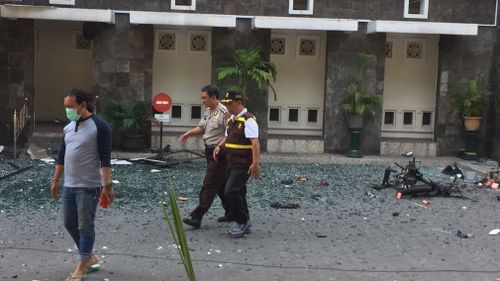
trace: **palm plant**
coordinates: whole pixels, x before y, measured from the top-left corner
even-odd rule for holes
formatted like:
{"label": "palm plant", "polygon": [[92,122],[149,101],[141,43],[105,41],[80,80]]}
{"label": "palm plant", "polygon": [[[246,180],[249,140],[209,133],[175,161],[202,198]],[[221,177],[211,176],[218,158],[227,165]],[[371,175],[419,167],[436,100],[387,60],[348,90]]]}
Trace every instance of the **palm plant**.
{"label": "palm plant", "polygon": [[231,55],[234,61],[234,66],[222,67],[217,69],[217,79],[222,82],[225,82],[233,78],[238,79],[239,86],[231,86],[227,89],[234,90],[240,90],[246,98],[249,96],[248,89],[248,83],[252,81],[256,83],[261,91],[269,87],[272,91],[274,95],[274,100],[277,100],[277,95],[275,90],[270,81],[276,81],[277,72],[276,71],[276,67],[273,63],[262,60],[261,55],[261,49],[256,47],[246,49],[236,50],[232,48],[228,48],[228,51]]}
{"label": "palm plant", "polygon": [[146,128],[147,128],[149,115],[148,110],[148,105],[144,102],[139,102],[135,104],[132,108],[128,109],[124,107],[120,104],[116,102],[112,101],[104,107],[104,114],[107,118],[113,128],[117,130],[121,133],[129,135],[138,135],[143,134]]}
{"label": "palm plant", "polygon": [[160,202],[165,220],[168,226],[170,232],[173,238],[179,253],[182,262],[189,280],[191,281],[195,281],[195,276],[192,261],[189,250],[181,216],[176,200],[176,196],[172,182],[171,178],[172,177],[168,176],[169,182],[169,186],[167,192],[168,196],[168,200],[171,208],[172,218],[169,217],[168,211],[161,192],[157,190],[157,196]]}
{"label": "palm plant", "polygon": [[363,80],[365,68],[366,64],[370,61],[375,59],[375,56],[369,54],[359,53],[356,58],[357,73],[354,79],[348,87],[347,90],[348,98],[343,105],[345,112],[350,115],[355,115],[359,116],[368,113],[373,114],[375,109],[380,107],[382,104],[382,97],[378,95],[374,95],[366,92],[363,86]]}
{"label": "palm plant", "polygon": [[469,81],[468,88],[462,90],[458,92],[453,101],[453,109],[455,114],[461,114],[465,117],[470,117],[481,116],[483,111],[485,110],[485,104],[487,93],[478,89],[477,85],[477,81],[475,79]]}

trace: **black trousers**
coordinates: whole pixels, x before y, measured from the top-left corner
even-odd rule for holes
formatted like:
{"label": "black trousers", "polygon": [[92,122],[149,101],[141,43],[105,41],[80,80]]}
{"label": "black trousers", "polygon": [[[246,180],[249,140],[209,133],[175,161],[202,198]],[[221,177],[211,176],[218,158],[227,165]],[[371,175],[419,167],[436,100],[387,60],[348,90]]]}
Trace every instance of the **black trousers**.
{"label": "black trousers", "polygon": [[247,192],[246,184],[249,178],[248,167],[229,167],[228,169],[226,185],[225,186],[225,198],[227,206],[227,210],[232,220],[236,221],[238,223],[242,224],[246,223],[249,219],[249,214],[247,202],[246,197],[246,190]]}
{"label": "black trousers", "polygon": [[195,219],[201,220],[212,204],[216,196],[218,195],[222,202],[223,209],[227,210],[226,202],[224,194],[227,164],[226,158],[222,151],[219,155],[217,162],[212,157],[214,148],[206,148],[205,150],[206,155],[207,167],[206,173],[203,181],[203,185],[199,195],[199,205],[191,212],[190,216]]}

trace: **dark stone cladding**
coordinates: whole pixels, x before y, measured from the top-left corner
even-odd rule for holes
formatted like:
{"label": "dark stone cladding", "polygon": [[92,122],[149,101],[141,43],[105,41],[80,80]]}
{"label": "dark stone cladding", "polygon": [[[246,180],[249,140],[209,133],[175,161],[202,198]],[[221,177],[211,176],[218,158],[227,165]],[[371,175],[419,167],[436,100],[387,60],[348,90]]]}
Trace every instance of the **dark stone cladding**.
{"label": "dark stone cladding", "polygon": [[[383,95],[383,89],[385,58],[385,43],[386,37],[384,33],[374,34],[366,34],[366,24],[363,24],[359,32],[354,33],[342,32],[328,32],[327,37],[327,47],[325,93],[324,129],[325,141],[324,146],[326,152],[346,152],[350,144],[350,137],[339,137],[342,136],[349,136],[350,132],[347,125],[347,117],[344,113],[342,105],[347,96],[346,91],[356,72],[355,60],[358,53],[366,53],[376,56],[376,63],[366,66],[366,70],[364,76],[365,89],[372,94]],[[361,134],[361,149],[364,154],[380,154],[381,130],[381,124],[382,110],[378,109],[374,116],[365,117],[365,124]]]}
{"label": "dark stone cladding", "polygon": [[126,106],[132,106],[137,100],[150,100],[152,96],[152,71],[153,49],[153,26],[149,25],[130,25],[128,15],[124,14],[117,14],[115,25],[105,24],[100,24],[94,41],[93,56],[93,90],[95,94],[103,98],[116,101]]}
{"label": "dark stone cladding", "polygon": [[[26,98],[28,99],[28,103],[30,114],[33,117],[34,99],[34,20],[21,20],[13,21],[0,19],[0,145],[13,144],[13,113],[20,108]],[[31,134],[33,128],[29,123],[20,139],[24,140],[20,144],[25,143]]]}
{"label": "dark stone cladding", "polygon": [[[453,95],[466,87],[471,79],[477,79],[479,88],[491,93],[492,71],[492,62],[495,39],[495,29],[491,28],[480,28],[478,36],[441,36],[439,48],[438,75],[438,87],[436,97],[436,116],[435,137],[437,144],[437,149],[438,155],[456,155],[458,150],[464,148],[464,138],[463,119],[462,117],[452,113]],[[485,138],[486,129],[493,121],[489,118],[486,109],[478,140],[481,148],[480,154],[484,156],[492,150]],[[499,93],[493,93],[489,98],[493,98]]]}
{"label": "dark stone cladding", "polygon": [[[269,29],[252,29],[251,23],[251,19],[238,19],[236,28],[232,29],[226,28],[213,28],[212,33],[212,83],[219,85],[216,72],[219,67],[229,66],[233,64],[233,60],[227,50],[228,47],[237,49],[241,49],[251,47],[260,47],[262,50],[262,59],[266,61],[270,61],[270,36],[271,34]],[[259,127],[259,137],[262,152],[267,150],[267,131],[268,109],[268,90],[259,90],[255,84],[249,83],[249,90],[252,94],[247,104],[248,109],[256,116]],[[224,87],[230,84],[221,86],[221,90],[224,91]]]}
{"label": "dark stone cladding", "polygon": [[[315,0],[313,17],[382,20],[420,20],[416,19],[405,19],[403,14],[404,6],[404,0]],[[429,15],[425,21],[493,24],[496,0],[444,0],[434,1],[430,0]],[[288,16],[288,0],[267,1],[263,0],[196,0],[196,13],[223,14],[250,15],[279,16]],[[76,0],[76,6],[60,6],[69,7],[99,9],[130,10],[141,11],[170,11],[170,0]],[[10,1],[0,0],[0,4],[10,3],[15,4],[36,5],[45,6],[49,5],[49,0],[36,0]]]}

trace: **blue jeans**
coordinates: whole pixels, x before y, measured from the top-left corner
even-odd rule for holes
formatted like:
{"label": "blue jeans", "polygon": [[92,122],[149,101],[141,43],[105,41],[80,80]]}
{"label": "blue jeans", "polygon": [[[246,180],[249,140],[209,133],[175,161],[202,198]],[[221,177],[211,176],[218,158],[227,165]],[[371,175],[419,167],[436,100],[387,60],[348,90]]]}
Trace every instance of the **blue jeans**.
{"label": "blue jeans", "polygon": [[99,188],[63,187],[62,198],[64,218],[64,226],[70,234],[78,248],[79,252],[80,260],[88,260],[91,256],[95,238],[94,222],[99,196]]}

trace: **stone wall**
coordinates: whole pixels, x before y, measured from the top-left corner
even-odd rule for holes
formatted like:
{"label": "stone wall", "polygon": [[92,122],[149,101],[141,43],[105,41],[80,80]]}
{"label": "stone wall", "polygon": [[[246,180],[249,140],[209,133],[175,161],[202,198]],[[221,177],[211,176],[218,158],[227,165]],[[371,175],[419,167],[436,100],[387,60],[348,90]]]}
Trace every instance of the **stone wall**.
{"label": "stone wall", "polygon": [[[212,32],[212,83],[221,86],[222,92],[225,87],[218,82],[216,71],[219,67],[229,66],[234,64],[230,54],[227,50],[228,47],[238,49],[242,49],[250,47],[260,47],[262,51],[261,55],[263,60],[270,61],[270,39],[271,31],[268,29],[262,29],[256,30],[252,28],[250,19],[238,19],[236,28],[232,29],[224,28],[214,28]],[[249,84],[249,90],[252,94],[247,104],[249,111],[256,115],[259,126],[259,137],[262,151],[266,151],[267,145],[267,131],[268,109],[268,94],[267,90],[259,90],[255,84]]]}
{"label": "stone wall", "polygon": [[[477,79],[478,87],[483,90],[491,92],[491,74],[493,51],[495,39],[495,29],[483,27],[479,29],[479,36],[441,36],[439,52],[438,89],[436,105],[437,109],[436,116],[435,136],[438,147],[438,155],[456,155],[459,149],[464,149],[464,140],[463,117],[453,113],[452,107],[454,94],[466,87],[471,79]],[[488,151],[484,136],[488,125],[487,110],[485,109],[483,125],[482,124],[478,140],[479,146],[481,148],[480,155],[487,155]]]}
{"label": "stone wall", "polygon": [[[314,0],[314,13],[311,17],[339,18],[381,20],[403,20],[404,0],[376,0]],[[496,0],[440,0],[430,2],[428,21],[481,23],[493,24]],[[288,11],[289,0],[266,1],[262,0],[196,0],[196,13],[279,16],[289,16]],[[170,0],[92,0],[76,0],[76,8],[127,10],[158,11],[171,12],[170,5]],[[30,5],[49,5],[49,0],[24,0],[21,4]],[[10,1],[0,0],[0,4],[5,3],[19,4],[19,1]],[[60,6],[64,7],[74,7],[72,6]]]}
{"label": "stone wall", "polygon": [[[0,145],[13,144],[13,116],[14,110],[19,109],[27,97],[31,116],[33,116],[34,82],[33,70],[34,60],[34,24],[33,20],[22,20],[12,21],[0,19],[0,122]],[[26,130],[18,145],[22,146],[31,134],[32,126],[29,125]]]}
{"label": "stone wall", "polygon": [[135,102],[144,100],[150,101],[152,97],[152,81],[153,37],[153,26],[149,25],[130,25],[128,15],[119,13],[116,17],[116,24],[100,24],[94,41],[93,54],[93,92],[100,97],[101,102],[104,104],[110,100],[116,101],[126,106],[132,106]]}
{"label": "stone wall", "polygon": [[[346,152],[350,144],[350,137],[340,137],[343,136],[349,136],[350,132],[347,125],[347,117],[343,109],[342,104],[346,101],[347,94],[346,90],[349,84],[355,77],[357,69],[355,64],[355,60],[358,53],[364,53],[371,54],[376,56],[376,63],[367,66],[365,74],[365,89],[372,94],[383,95],[384,68],[385,62],[385,34],[367,34],[363,31],[355,33],[337,32],[328,32],[327,37],[327,53],[325,97],[324,127],[325,143],[325,152]],[[361,147],[362,153],[369,154],[379,154],[380,150],[382,109],[379,109],[374,116],[366,117],[364,128],[361,134]],[[361,27],[366,31],[366,25]]]}

